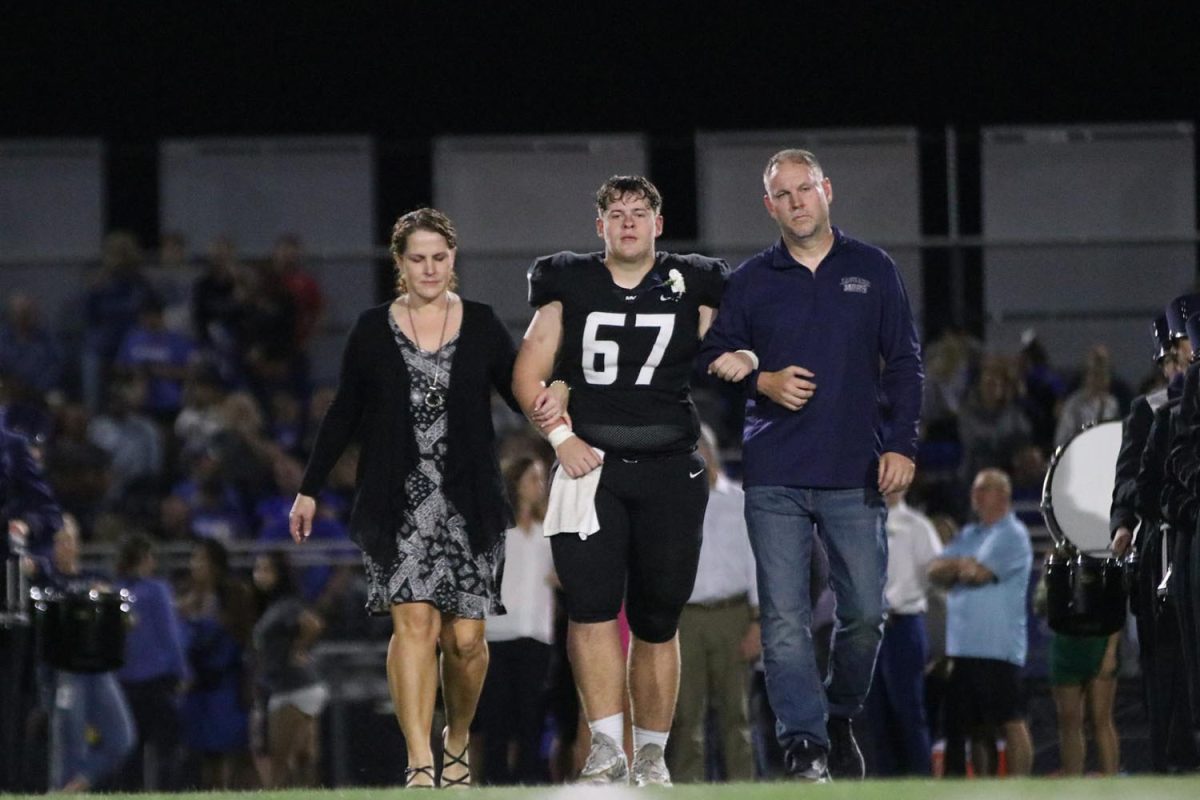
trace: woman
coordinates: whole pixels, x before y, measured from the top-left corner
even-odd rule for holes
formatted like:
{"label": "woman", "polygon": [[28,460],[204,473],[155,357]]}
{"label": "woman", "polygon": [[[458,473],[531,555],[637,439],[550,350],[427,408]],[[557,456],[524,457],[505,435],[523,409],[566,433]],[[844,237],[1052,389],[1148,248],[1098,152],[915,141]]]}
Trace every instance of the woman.
{"label": "woman", "polygon": [[328,699],[328,690],[312,666],[310,650],[324,628],[321,619],[306,607],[298,592],[290,563],[285,553],[277,550],[259,554],[254,562],[253,579],[259,602],[259,617],[252,634],[255,655],[257,700],[256,717],[259,736],[255,736],[261,777],[265,788],[294,787],[313,787],[317,785],[318,741],[319,717]]}
{"label": "woman", "polygon": [[543,783],[548,777],[546,764],[540,757],[541,735],[547,707],[547,684],[554,637],[555,581],[550,543],[543,533],[542,524],[546,508],[546,467],[540,459],[524,455],[513,460],[503,471],[508,496],[515,510],[516,525],[506,532],[502,591],[508,613],[490,620],[486,632],[491,664],[483,687],[476,729],[480,734],[481,776],[488,785]]}
{"label": "woman", "polygon": [[[1114,723],[1113,710],[1117,685],[1119,632],[1110,635],[1078,636],[1052,632],[1049,647],[1049,667],[1051,690],[1055,704],[1060,748],[1061,774],[1071,776],[1082,776],[1085,763],[1086,745],[1084,730],[1085,716],[1090,712],[1100,773],[1114,776],[1119,768],[1119,740]],[[1047,583],[1044,572],[1035,590],[1033,605],[1035,614],[1046,615]],[[1071,555],[1056,548],[1056,556],[1065,557]]]}
{"label": "woman", "polygon": [[1110,358],[1107,348],[1102,345],[1095,345],[1088,351],[1085,362],[1081,387],[1064,400],[1056,428],[1054,443],[1056,447],[1066,443],[1085,426],[1105,421],[1120,419],[1120,409],[1118,401],[1111,391],[1112,385]]}
{"label": "woman", "polygon": [[186,743],[201,759],[201,789],[251,788],[255,782],[249,756],[248,693],[242,659],[254,617],[253,600],[249,588],[231,575],[226,548],[214,539],[198,539],[191,553],[189,585],[179,604],[185,631],[185,642],[193,679],[184,701],[183,716]]}
{"label": "woman", "polygon": [[[494,387],[514,410],[520,410],[509,389],[514,355],[513,341],[490,307],[462,299],[455,291],[456,232],[450,220],[440,212],[426,207],[401,216],[394,227],[390,243],[397,270],[397,298],[363,313],[354,325],[344,352],[337,394],[320,427],[299,494],[290,513],[292,536],[300,543],[311,533],[317,497],[336,461],[357,432],[361,447],[350,536],[362,548],[369,585],[368,611],[392,616],[393,632],[386,660],[392,700],[409,751],[405,785],[427,787],[438,784],[429,740],[438,685],[438,647],[442,652],[441,670],[447,727],[443,733],[442,786],[469,786],[468,734],[488,663],[483,618],[502,611],[496,582],[503,555],[503,534],[512,521],[496,461],[489,400]],[[561,404],[544,390],[546,404]]]}
{"label": "woman", "polygon": [[1117,649],[1119,633],[1108,636],[1069,636],[1055,633],[1050,644],[1050,667],[1052,691],[1057,713],[1061,767],[1063,775],[1083,775],[1086,747],[1083,727],[1085,712],[1089,710],[1093,727],[1099,771],[1104,775],[1116,775],[1119,767],[1119,741],[1113,718],[1118,666]]}
{"label": "woman", "polygon": [[177,790],[180,735],[179,689],[190,676],[184,651],[182,625],[176,610],[173,590],[166,581],[155,576],[157,562],[152,541],[144,534],[134,533],[124,539],[118,552],[116,567],[118,587],[128,589],[135,597],[135,610],[125,643],[125,662],[118,675],[139,732],[135,756],[126,763],[122,787],[129,790]]}
{"label": "woman", "polygon": [[1011,363],[1001,357],[991,356],[984,360],[978,383],[959,413],[959,438],[963,445],[964,457],[960,469],[961,478],[967,486],[981,469],[992,467],[1011,471],[1013,457],[1020,448],[1032,441],[1032,427],[1017,402],[1018,386]]}

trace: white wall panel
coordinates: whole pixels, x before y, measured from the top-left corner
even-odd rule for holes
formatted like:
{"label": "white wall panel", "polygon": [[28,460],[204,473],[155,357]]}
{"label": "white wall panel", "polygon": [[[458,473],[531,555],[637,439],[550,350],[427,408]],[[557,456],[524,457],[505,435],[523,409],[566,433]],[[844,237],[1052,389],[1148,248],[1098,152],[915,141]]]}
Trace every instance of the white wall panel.
{"label": "white wall panel", "polygon": [[565,249],[601,249],[601,242],[594,236],[594,194],[602,182],[613,174],[646,174],[648,163],[646,144],[641,135],[574,135],[558,136],[443,137],[434,142],[434,203],[452,216],[464,236],[463,247],[490,251],[537,252]]}
{"label": "white wall panel", "polygon": [[167,140],[160,146],[160,224],[163,231],[182,231],[196,247],[202,247],[219,235],[232,235],[242,252],[252,255],[267,255],[277,235],[287,232],[299,233],[309,250],[335,253],[366,252],[375,241],[374,163],[372,142],[364,137],[315,137],[301,138]]}
{"label": "white wall panel", "polygon": [[376,245],[375,223],[375,164],[372,141],[365,137],[303,137],[170,140],[160,146],[160,229],[183,232],[194,250],[202,253],[216,236],[230,235],[243,255],[260,258],[269,254],[277,237],[283,233],[297,233],[310,257],[306,264],[321,286],[325,301],[324,319],[310,347],[315,378],[331,381],[337,373],[345,330],[362,310],[375,302],[374,265],[367,256]]}
{"label": "white wall panel", "polygon": [[1088,346],[1105,342],[1113,353],[1115,369],[1128,380],[1136,380],[1148,370],[1149,322],[1173,296],[1189,289],[1195,280],[1195,174],[1193,132],[1190,124],[1004,127],[984,129],[982,136],[983,220],[985,241],[985,296],[989,340],[1000,351],[1015,351],[1021,329],[1035,328],[1058,365],[1077,368]]}
{"label": "white wall panel", "polygon": [[4,261],[61,259],[70,260],[95,258],[99,252],[105,222],[103,148],[97,140],[0,140],[0,256]]}

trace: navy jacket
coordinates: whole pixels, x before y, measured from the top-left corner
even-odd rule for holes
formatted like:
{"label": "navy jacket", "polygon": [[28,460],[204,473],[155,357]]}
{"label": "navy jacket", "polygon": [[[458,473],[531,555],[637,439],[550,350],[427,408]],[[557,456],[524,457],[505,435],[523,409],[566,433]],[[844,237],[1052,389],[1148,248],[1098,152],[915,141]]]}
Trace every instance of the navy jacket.
{"label": "navy jacket", "polygon": [[1200,455],[1197,451],[1197,443],[1200,438],[1200,362],[1193,362],[1187,369],[1179,404],[1169,419],[1169,435],[1161,501],[1164,517],[1181,535],[1192,536],[1200,513]]}
{"label": "navy jacket", "polygon": [[1113,496],[1110,513],[1110,535],[1115,533],[1118,528],[1126,527],[1132,530],[1138,522],[1137,509],[1137,475],[1140,467],[1142,454],[1149,438],[1155,409],[1167,402],[1167,392],[1165,387],[1147,395],[1140,395],[1132,401],[1130,412],[1123,423],[1121,447],[1117,457]]}
{"label": "navy jacket", "polygon": [[35,461],[25,438],[0,426],[0,524],[0,557],[7,557],[9,553],[8,523],[12,520],[21,519],[30,527],[28,546],[31,551],[40,552],[48,549],[54,533],[62,526],[61,511],[42,475],[42,471]]}
{"label": "navy jacket", "polygon": [[[813,371],[816,393],[802,409],[793,413],[754,391],[758,373],[748,376],[743,473],[745,486],[770,485],[818,488],[851,488],[875,486],[879,454],[890,450],[915,459],[923,375],[919,344],[906,292],[894,262],[884,251],[847,236],[834,227],[835,244],[814,273],[791,257],[782,240],[743,263],[730,278],[715,322],[704,340],[700,358],[704,367],[724,352],[748,348],[758,355],[761,370],[774,371],[794,364]],[[886,395],[890,409],[886,437],[882,427],[882,398]]]}

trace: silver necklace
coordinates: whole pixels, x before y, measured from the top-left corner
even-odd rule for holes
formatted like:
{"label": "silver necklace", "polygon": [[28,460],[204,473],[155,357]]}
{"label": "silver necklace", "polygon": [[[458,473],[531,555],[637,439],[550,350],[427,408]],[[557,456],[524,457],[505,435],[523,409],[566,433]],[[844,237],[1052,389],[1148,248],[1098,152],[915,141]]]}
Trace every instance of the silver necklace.
{"label": "silver necklace", "polygon": [[[423,402],[427,408],[437,411],[444,406],[445,398],[442,390],[438,382],[441,376],[442,349],[444,344],[451,302],[447,297],[447,303],[437,350],[434,355],[435,373],[429,388],[422,394],[421,390],[414,385],[410,393],[410,399],[413,405],[418,405]],[[422,351],[410,304],[406,300],[405,305],[413,334],[413,339],[418,351]]]}

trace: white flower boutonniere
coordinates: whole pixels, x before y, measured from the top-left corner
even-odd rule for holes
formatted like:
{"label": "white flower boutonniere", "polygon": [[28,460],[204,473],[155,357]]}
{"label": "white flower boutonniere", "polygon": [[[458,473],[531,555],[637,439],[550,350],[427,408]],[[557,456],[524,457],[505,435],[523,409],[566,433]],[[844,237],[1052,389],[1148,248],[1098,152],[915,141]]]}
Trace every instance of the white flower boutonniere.
{"label": "white flower boutonniere", "polygon": [[686,289],[684,278],[678,269],[671,269],[668,274],[666,284],[678,300],[683,295]]}

